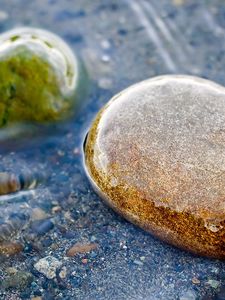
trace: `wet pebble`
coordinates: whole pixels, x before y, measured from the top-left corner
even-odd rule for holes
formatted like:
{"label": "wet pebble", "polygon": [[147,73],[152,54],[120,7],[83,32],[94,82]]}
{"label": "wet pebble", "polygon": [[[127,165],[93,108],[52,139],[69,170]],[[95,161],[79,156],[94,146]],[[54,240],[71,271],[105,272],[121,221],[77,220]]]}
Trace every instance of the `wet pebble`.
{"label": "wet pebble", "polygon": [[193,277],[192,279],[192,283],[197,285],[201,283],[201,282],[197,277]]}
{"label": "wet pebble", "polygon": [[44,177],[40,174],[27,172],[23,174],[17,174],[5,172],[1,172],[0,175],[0,196],[8,194],[17,192],[23,190],[33,189],[44,180]]}
{"label": "wet pebble", "polygon": [[98,114],[91,127],[84,147],[86,171],[93,186],[98,193],[110,206],[129,220],[147,230],[165,241],[198,254],[220,258],[225,258],[225,242],[224,238],[225,230],[225,189],[224,184],[225,172],[225,88],[215,83],[198,77],[169,75],[150,79],[132,86],[113,97]]}
{"label": "wet pebble", "polygon": [[0,195],[2,195],[15,192],[20,190],[21,187],[20,182],[17,177],[16,175],[5,172],[1,172],[0,175]]}
{"label": "wet pebble", "polygon": [[85,258],[81,260],[83,264],[87,264],[88,263],[88,259]]}
{"label": "wet pebble", "polygon": [[105,39],[101,41],[101,47],[105,50],[107,50],[111,48],[111,44],[109,40]]}
{"label": "wet pebble", "polygon": [[8,241],[11,238],[16,235],[19,231],[23,229],[27,222],[29,218],[30,217],[25,214],[19,213],[14,213],[10,215],[9,218],[0,224],[0,242]]}
{"label": "wet pebble", "polygon": [[59,277],[62,279],[65,279],[67,275],[67,269],[64,265],[64,268],[63,266],[59,273]]}
{"label": "wet pebble", "polygon": [[38,235],[44,235],[48,232],[54,228],[54,223],[50,220],[52,219],[47,219],[43,220],[39,220],[32,222],[31,227],[32,232]]}
{"label": "wet pebble", "polygon": [[220,285],[220,281],[211,279],[210,279],[205,283],[211,286],[212,288],[217,289]]}
{"label": "wet pebble", "polygon": [[21,243],[17,242],[1,242],[0,245],[0,255],[7,256],[13,256],[18,254],[22,252],[24,247]]}
{"label": "wet pebble", "polygon": [[19,289],[23,289],[30,285],[33,280],[33,276],[31,273],[23,271],[18,271],[15,273],[13,273],[10,275],[3,281],[2,286],[4,289],[15,288]]}
{"label": "wet pebble", "polygon": [[42,241],[42,246],[45,247],[49,247],[53,244],[53,240],[50,238],[48,238]]}
{"label": "wet pebble", "polygon": [[46,276],[48,279],[52,279],[56,277],[56,273],[57,269],[61,267],[62,263],[59,260],[52,256],[48,256],[39,260],[34,266],[35,269],[39,272]]}
{"label": "wet pebble", "polygon": [[31,221],[34,221],[46,219],[48,215],[47,214],[45,211],[40,208],[37,207],[32,209],[31,217]]}
{"label": "wet pebble", "polygon": [[16,274],[17,270],[16,268],[12,267],[8,267],[5,271],[8,273],[6,274],[13,275],[11,274]]}
{"label": "wet pebble", "polygon": [[106,54],[104,54],[103,56],[102,54],[101,60],[105,63],[111,62],[110,61],[110,56]]}
{"label": "wet pebble", "polygon": [[78,254],[91,252],[92,251],[96,249],[97,249],[98,245],[96,243],[92,243],[86,244],[76,243],[76,244],[72,246],[72,247],[67,250],[66,255],[70,257],[72,257]]}

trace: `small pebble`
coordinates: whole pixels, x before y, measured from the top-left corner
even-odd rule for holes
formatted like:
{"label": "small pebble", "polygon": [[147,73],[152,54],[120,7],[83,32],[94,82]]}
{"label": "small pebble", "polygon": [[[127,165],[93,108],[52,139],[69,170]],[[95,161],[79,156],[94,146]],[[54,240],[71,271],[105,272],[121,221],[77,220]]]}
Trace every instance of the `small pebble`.
{"label": "small pebble", "polygon": [[100,78],[98,82],[98,86],[103,89],[107,89],[106,90],[111,88],[113,83],[112,84],[112,80],[108,78]]}
{"label": "small pebble", "polygon": [[50,219],[46,219],[44,220],[39,220],[32,222],[31,227],[32,231],[38,235],[43,235],[47,233],[48,232],[53,229],[54,225],[54,224]]}
{"label": "small pebble", "polygon": [[211,280],[211,279],[207,281],[206,284],[210,285],[212,288],[217,289],[220,285],[221,284],[220,281],[215,280]]}
{"label": "small pebble", "polygon": [[76,149],[75,147],[73,151],[74,155],[79,155],[80,154],[80,150],[77,146]]}
{"label": "small pebble", "polygon": [[59,273],[59,277],[62,279],[65,279],[67,275],[67,268],[64,266],[63,266]]}
{"label": "small pebble", "polygon": [[49,279],[52,279],[56,277],[56,273],[57,269],[61,267],[62,263],[59,260],[52,256],[48,256],[39,260],[34,266],[35,269],[44,275]]}
{"label": "small pebble", "polygon": [[61,150],[59,150],[58,149],[57,154],[62,157],[65,156],[65,152]]}
{"label": "small pebble", "polygon": [[58,213],[62,210],[60,206],[56,206],[52,207],[52,210],[51,210],[53,214],[54,214]]}
{"label": "small pebble", "polygon": [[16,175],[5,172],[0,172],[0,195],[4,195],[9,193],[13,193],[18,191],[21,189],[21,185],[19,180],[17,176]]}
{"label": "small pebble", "polygon": [[3,242],[1,243],[0,244],[0,255],[9,256],[17,255],[18,254],[23,251],[24,246],[18,242]]}
{"label": "small pebble", "polygon": [[42,246],[44,247],[48,247],[52,245],[53,244],[53,240],[51,238],[47,238],[43,240],[42,241]]}
{"label": "small pebble", "polygon": [[66,253],[66,254],[68,257],[72,257],[78,254],[79,253],[87,253],[92,251],[93,250],[97,249],[98,245],[99,244],[94,243],[86,244],[77,243],[71,247]]}
{"label": "small pebble", "polygon": [[192,279],[192,283],[195,284],[200,284],[200,280],[198,278],[194,277]]}
{"label": "small pebble", "polygon": [[102,40],[101,43],[101,47],[105,50],[107,50],[111,48],[111,44],[109,40],[105,39],[106,40]]}
{"label": "small pebble", "polygon": [[88,262],[88,259],[84,258],[86,259],[82,259],[82,263],[85,264],[89,263]]}
{"label": "small pebble", "polygon": [[183,293],[179,298],[179,300],[197,300],[198,297],[197,296],[196,292],[193,290],[189,290],[184,292]]}
{"label": "small pebble", "polygon": [[90,240],[92,241],[90,242],[93,242],[97,240],[96,236],[91,236]]}
{"label": "small pebble", "polygon": [[48,216],[46,212],[40,208],[36,207],[37,208],[33,208],[31,215],[31,221],[42,220],[47,218]]}
{"label": "small pebble", "polygon": [[23,289],[30,285],[33,280],[33,276],[31,273],[23,271],[19,271],[15,273],[14,273],[9,276],[3,281],[2,286],[4,289],[15,288],[19,289]]}
{"label": "small pebble", "polygon": [[17,273],[17,269],[13,267],[10,267],[6,269],[6,271],[9,275],[16,274]]}
{"label": "small pebble", "polygon": [[105,55],[102,56],[101,59],[103,62],[108,63],[110,60],[110,56],[105,54]]}
{"label": "small pebble", "polygon": [[66,211],[64,215],[65,219],[66,219],[70,222],[72,223],[76,222],[75,221],[71,215],[71,214],[68,210],[67,213]]}

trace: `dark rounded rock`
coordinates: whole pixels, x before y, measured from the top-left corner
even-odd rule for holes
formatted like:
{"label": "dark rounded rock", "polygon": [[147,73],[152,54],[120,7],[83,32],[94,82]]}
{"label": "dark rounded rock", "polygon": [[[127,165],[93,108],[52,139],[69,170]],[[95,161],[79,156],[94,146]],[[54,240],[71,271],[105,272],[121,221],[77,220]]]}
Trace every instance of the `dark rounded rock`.
{"label": "dark rounded rock", "polygon": [[47,233],[48,232],[53,229],[54,225],[54,223],[49,219],[45,219],[43,220],[39,220],[32,222],[31,228],[32,230],[32,232],[36,233],[38,235],[43,235]]}

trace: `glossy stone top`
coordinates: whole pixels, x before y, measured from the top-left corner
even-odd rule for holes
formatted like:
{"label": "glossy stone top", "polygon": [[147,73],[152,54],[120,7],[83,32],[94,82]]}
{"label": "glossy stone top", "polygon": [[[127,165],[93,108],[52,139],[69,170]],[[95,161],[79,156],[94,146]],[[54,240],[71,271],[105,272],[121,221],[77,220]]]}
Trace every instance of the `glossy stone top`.
{"label": "glossy stone top", "polygon": [[179,212],[189,212],[205,221],[205,225],[213,231],[219,230],[218,223],[225,218],[225,132],[225,89],[211,81],[189,76],[161,76],[154,79],[146,80],[127,89],[113,98],[100,112],[90,133],[88,145],[93,153],[93,157],[87,158],[89,171],[98,185],[102,186],[101,181],[107,184],[103,188],[104,193],[111,189],[116,189],[123,186],[123,192],[131,189],[136,191],[140,197],[152,201],[156,207],[166,207]]}

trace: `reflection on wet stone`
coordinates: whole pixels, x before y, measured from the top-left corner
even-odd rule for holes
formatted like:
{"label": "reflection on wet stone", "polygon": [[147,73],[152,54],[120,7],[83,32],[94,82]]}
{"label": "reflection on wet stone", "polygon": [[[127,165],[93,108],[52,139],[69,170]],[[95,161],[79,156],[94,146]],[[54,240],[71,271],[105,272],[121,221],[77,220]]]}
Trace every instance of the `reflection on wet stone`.
{"label": "reflection on wet stone", "polygon": [[161,76],[136,84],[117,95],[100,111],[92,125],[85,146],[85,160],[87,172],[94,187],[109,205],[128,219],[165,241],[198,254],[225,259],[225,201],[224,177],[225,171],[225,132],[224,128],[225,120],[225,89],[221,86],[203,79],[187,76]]}

